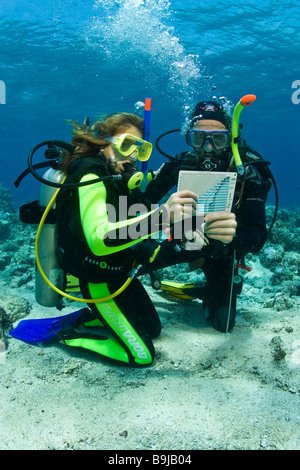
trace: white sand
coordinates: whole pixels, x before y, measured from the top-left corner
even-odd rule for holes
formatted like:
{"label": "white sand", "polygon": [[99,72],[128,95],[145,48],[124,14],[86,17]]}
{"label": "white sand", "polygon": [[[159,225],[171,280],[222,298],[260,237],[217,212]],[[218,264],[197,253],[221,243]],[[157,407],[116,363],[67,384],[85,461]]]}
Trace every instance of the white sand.
{"label": "white sand", "polygon": [[[258,293],[247,285],[239,302],[240,310],[233,333],[225,335],[205,325],[200,301],[171,302],[158,293],[149,290],[159,312],[163,326],[160,338],[154,341],[158,357],[154,365],[145,369],[133,369],[103,362],[98,358],[61,346],[35,347],[11,338],[0,367],[0,391],[1,403],[0,426],[0,449],[82,449],[137,450],[250,449],[300,449],[299,415],[300,373],[300,330],[299,297],[294,297],[294,307],[279,312],[253,300]],[[28,298],[33,305],[29,318],[51,317],[60,314],[54,309],[43,308],[37,305],[31,292],[21,289],[10,291],[5,291]],[[286,356],[280,361],[275,361],[270,343],[274,336],[280,336]],[[69,304],[62,314],[77,310],[79,305]]]}

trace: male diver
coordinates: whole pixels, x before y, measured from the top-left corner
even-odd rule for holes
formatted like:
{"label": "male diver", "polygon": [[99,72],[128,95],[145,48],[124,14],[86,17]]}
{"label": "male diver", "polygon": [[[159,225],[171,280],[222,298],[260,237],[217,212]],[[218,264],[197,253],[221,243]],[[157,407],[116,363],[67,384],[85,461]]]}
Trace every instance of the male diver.
{"label": "male diver", "polygon": [[[206,236],[204,245],[200,243],[200,252],[197,248],[199,235],[195,230],[194,235],[195,250],[191,249],[191,242],[187,251],[185,243],[179,245],[177,240],[170,239],[162,244],[159,255],[151,266],[152,271],[168,266],[172,259],[172,264],[188,262],[191,269],[201,268],[206,278],[206,285],[198,288],[188,284],[187,289],[180,293],[182,297],[202,298],[206,318],[216,330],[223,332],[231,331],[235,324],[237,295],[242,291],[242,285],[241,278],[234,278],[235,266],[234,261],[240,259],[249,252],[256,253],[263,247],[267,237],[265,206],[266,197],[269,190],[266,179],[259,172],[256,165],[250,164],[245,167],[244,175],[238,175],[232,211],[231,213],[223,214],[224,222],[219,221],[219,232],[224,227],[233,223],[232,214],[234,213],[237,224],[236,233],[233,238],[229,239],[212,236],[207,232],[211,213],[204,218]],[[188,151],[178,154],[162,166],[155,179],[147,188],[146,195],[154,202],[160,201],[164,195],[177,184],[179,171],[186,170],[212,172],[238,171],[232,152],[231,144],[231,118],[220,103],[213,101],[202,101],[197,104],[190,117],[188,129],[185,136],[187,144],[192,148]],[[239,140],[239,151],[243,162],[251,155],[256,158],[255,151]],[[223,237],[228,232],[224,229]],[[238,284],[231,281],[238,279]],[[170,290],[174,290],[171,285]]]}

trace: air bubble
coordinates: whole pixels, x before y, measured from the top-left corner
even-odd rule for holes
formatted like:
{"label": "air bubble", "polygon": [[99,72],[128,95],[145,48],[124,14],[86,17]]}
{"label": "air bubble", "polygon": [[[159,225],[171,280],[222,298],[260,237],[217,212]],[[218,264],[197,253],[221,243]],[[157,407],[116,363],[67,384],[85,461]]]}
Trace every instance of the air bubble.
{"label": "air bubble", "polygon": [[134,105],[135,109],[138,110],[144,107],[145,105],[146,104],[141,101],[137,101]]}

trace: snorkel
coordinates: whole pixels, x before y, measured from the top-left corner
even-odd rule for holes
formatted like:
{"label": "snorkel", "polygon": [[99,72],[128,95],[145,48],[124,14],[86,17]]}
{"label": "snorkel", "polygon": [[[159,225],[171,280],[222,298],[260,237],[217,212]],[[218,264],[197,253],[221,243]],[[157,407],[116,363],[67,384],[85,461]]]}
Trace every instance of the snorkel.
{"label": "snorkel", "polygon": [[[150,132],[150,125],[151,107],[151,103],[152,99],[150,98],[145,98],[144,120],[144,128],[143,139],[148,142],[149,142]],[[141,192],[145,192],[148,182],[148,166],[147,161],[143,161],[145,162],[142,162],[142,167],[141,169],[144,176],[143,180],[141,184],[140,189]]]}
{"label": "snorkel", "polygon": [[231,145],[232,151],[234,158],[235,163],[238,174],[243,175],[244,173],[244,167],[240,156],[238,147],[239,129],[239,120],[241,112],[245,106],[249,106],[256,100],[256,96],[251,94],[243,96],[240,100],[235,107],[232,118],[232,138]]}

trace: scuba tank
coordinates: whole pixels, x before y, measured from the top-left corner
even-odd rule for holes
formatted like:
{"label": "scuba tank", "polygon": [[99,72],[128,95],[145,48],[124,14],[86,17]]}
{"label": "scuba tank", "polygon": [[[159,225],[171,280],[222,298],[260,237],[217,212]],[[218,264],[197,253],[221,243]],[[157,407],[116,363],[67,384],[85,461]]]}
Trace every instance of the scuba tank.
{"label": "scuba tank", "polygon": [[[62,269],[60,269],[56,254],[57,248],[57,230],[56,223],[45,223],[39,241],[39,255],[42,268],[48,279],[58,288],[62,290],[64,283],[64,273]],[[59,307],[62,302],[62,297],[56,292],[45,282],[38,269],[36,269],[35,296],[37,302],[41,305],[47,307]],[[45,209],[57,189],[42,182],[40,192],[39,205]],[[60,183],[63,178],[63,174],[59,171],[52,168],[49,168],[43,176],[44,180],[56,183]],[[55,202],[53,207],[55,209]]]}

